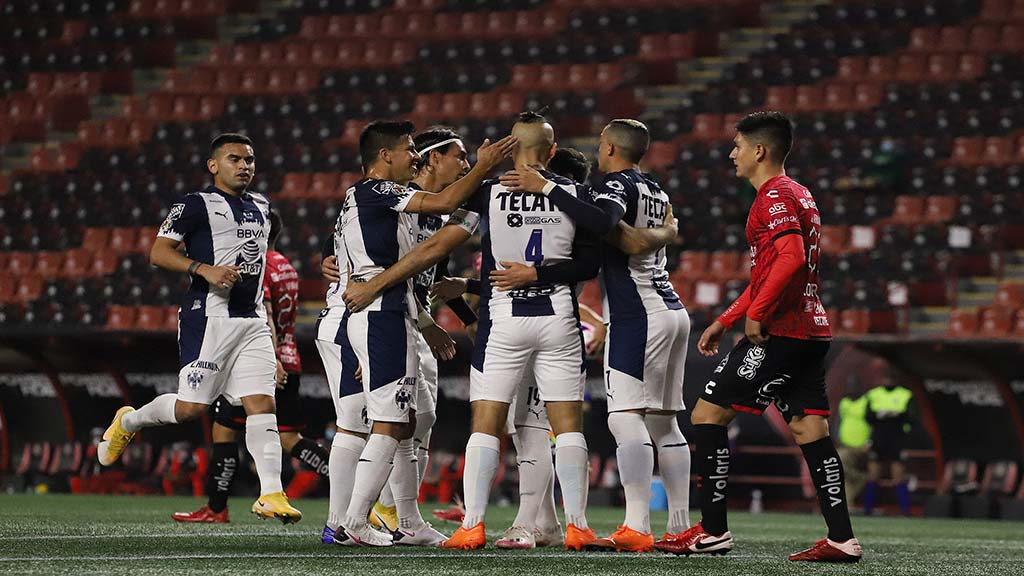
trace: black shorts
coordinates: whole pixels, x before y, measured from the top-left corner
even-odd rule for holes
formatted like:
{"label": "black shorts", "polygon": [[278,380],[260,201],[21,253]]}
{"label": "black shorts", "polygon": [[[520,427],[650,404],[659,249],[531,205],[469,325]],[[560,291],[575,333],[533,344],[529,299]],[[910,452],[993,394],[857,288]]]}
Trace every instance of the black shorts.
{"label": "black shorts", "polygon": [[873,437],[868,454],[869,460],[877,462],[902,462],[906,460],[905,451],[907,442],[901,437],[892,437],[884,436],[880,438]]}
{"label": "black shorts", "polygon": [[[300,374],[289,374],[284,387],[276,389],[275,396],[277,423],[280,432],[300,432],[304,427],[301,417],[301,403],[299,395]],[[215,422],[231,429],[241,431],[245,429],[246,414],[243,407],[231,405],[223,396],[219,396],[212,405],[213,417]]]}
{"label": "black shorts", "polygon": [[705,401],[734,410],[760,414],[773,402],[788,422],[794,415],[829,415],[829,405],[825,390],[825,359],[831,343],[827,340],[804,340],[775,336],[771,336],[765,346],[756,346],[744,337],[716,369],[700,396]]}

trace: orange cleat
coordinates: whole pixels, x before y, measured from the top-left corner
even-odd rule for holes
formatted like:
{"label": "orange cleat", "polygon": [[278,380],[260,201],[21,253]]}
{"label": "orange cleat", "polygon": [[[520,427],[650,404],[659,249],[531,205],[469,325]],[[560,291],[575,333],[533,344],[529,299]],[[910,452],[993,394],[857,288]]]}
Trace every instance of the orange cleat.
{"label": "orange cleat", "polygon": [[565,535],[565,544],[567,549],[580,551],[597,540],[596,534],[592,528],[581,529],[570,523],[567,527]]}
{"label": "orange cleat", "polygon": [[787,558],[791,561],[826,562],[835,563],[857,563],[862,557],[862,549],[856,538],[840,543],[825,539],[818,541],[809,549],[791,555]]}
{"label": "orange cleat", "polygon": [[587,550],[596,551],[641,552],[649,552],[653,551],[654,539],[652,533],[641,533],[626,526],[619,526],[616,532],[609,536],[602,538],[598,538],[590,544],[586,546]]}
{"label": "orange cleat", "polygon": [[460,526],[456,532],[449,538],[439,545],[444,548],[460,550],[473,550],[483,548],[486,544],[486,535],[483,521],[468,530]]}
{"label": "orange cleat", "polygon": [[172,519],[178,522],[191,523],[230,523],[227,507],[220,512],[214,512],[208,506],[204,506],[193,512],[176,512],[172,514]]}

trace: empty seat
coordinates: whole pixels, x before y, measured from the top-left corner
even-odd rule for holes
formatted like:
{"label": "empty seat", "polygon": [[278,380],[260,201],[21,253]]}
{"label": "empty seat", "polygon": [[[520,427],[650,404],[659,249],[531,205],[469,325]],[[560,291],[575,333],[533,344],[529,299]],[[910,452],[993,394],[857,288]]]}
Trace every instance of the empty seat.
{"label": "empty seat", "polygon": [[44,277],[54,277],[59,275],[64,262],[64,254],[59,252],[42,252],[37,255],[36,261],[35,272]]}
{"label": "empty seat", "polygon": [[955,309],[950,314],[949,336],[967,337],[976,335],[978,328],[978,314],[976,310],[970,309]]}
{"label": "empty seat", "polygon": [[645,168],[652,171],[660,171],[669,167],[675,163],[678,152],[678,145],[673,142],[656,141],[651,143],[648,151],[642,161]]}
{"label": "empty seat", "polygon": [[149,331],[157,331],[162,330],[166,322],[166,308],[159,306],[140,306],[137,310],[135,321],[135,328],[140,330]]}
{"label": "empty seat", "polygon": [[1004,282],[999,285],[994,300],[994,305],[1007,309],[1011,309],[1024,308],[1024,284],[1009,282]]}
{"label": "empty seat", "polygon": [[738,270],[742,252],[728,251],[717,251],[712,253],[709,260],[708,273],[714,277],[720,279],[731,279],[738,276]]}
{"label": "empty seat", "polygon": [[953,218],[957,209],[957,198],[952,196],[930,196],[925,200],[924,216],[924,220],[928,222],[938,223],[945,222]]}
{"label": "empty seat", "polygon": [[846,248],[850,232],[848,227],[839,225],[822,225],[821,230],[820,249],[822,253],[830,254],[843,252]]}
{"label": "empty seat", "polygon": [[108,307],[108,312],[106,328],[110,330],[130,330],[134,328],[137,311],[135,307],[118,305],[112,305]]}
{"label": "empty seat", "polygon": [[679,262],[675,273],[683,275],[695,280],[705,275],[708,267],[709,256],[709,252],[687,250],[680,253]]}
{"label": "empty seat", "polygon": [[137,235],[137,229],[128,227],[111,228],[111,232],[106,249],[118,253],[131,252],[136,245]]}
{"label": "empty seat", "polygon": [[924,202],[924,198],[913,196],[904,195],[896,197],[892,219],[895,221],[905,223],[914,223],[919,221],[923,218]]}
{"label": "empty seat", "polygon": [[979,325],[978,334],[982,336],[999,338],[1008,336],[1013,326],[1013,321],[1014,311],[999,307],[993,307],[982,310]]}
{"label": "empty seat", "polygon": [[839,328],[844,332],[850,334],[864,334],[869,332],[871,327],[871,311],[867,309],[849,309],[840,311],[839,322]]}

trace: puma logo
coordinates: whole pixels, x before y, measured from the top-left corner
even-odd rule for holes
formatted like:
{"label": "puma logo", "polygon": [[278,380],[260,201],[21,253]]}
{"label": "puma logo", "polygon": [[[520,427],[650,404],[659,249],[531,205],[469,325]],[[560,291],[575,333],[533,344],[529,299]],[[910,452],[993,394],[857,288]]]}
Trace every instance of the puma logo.
{"label": "puma logo", "polygon": [[219,212],[215,211],[213,212],[216,216],[217,215],[224,217],[226,220],[230,220],[229,219],[227,215],[225,210],[225,212]]}

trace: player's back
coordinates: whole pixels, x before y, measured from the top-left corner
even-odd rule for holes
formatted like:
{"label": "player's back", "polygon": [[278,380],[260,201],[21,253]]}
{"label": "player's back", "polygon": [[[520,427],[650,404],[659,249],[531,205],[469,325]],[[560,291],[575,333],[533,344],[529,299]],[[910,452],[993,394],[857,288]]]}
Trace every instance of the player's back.
{"label": "player's back", "polygon": [[269,251],[267,255],[266,292],[270,299],[274,325],[278,341],[278,354],[284,368],[291,373],[301,373],[301,364],[295,338],[295,322],[297,313],[299,278],[295,269],[284,255],[276,251]]}
{"label": "player's back", "polygon": [[[644,315],[661,311],[682,309],[683,305],[671,285],[666,268],[666,249],[662,247],[656,251],[633,255],[629,255],[606,243],[603,254],[603,274],[608,301],[609,318]],[[609,200],[618,204],[624,209],[623,222],[636,228],[655,228],[663,225],[671,204],[668,196],[652,178],[634,169],[607,174],[595,194],[595,200]]]}

